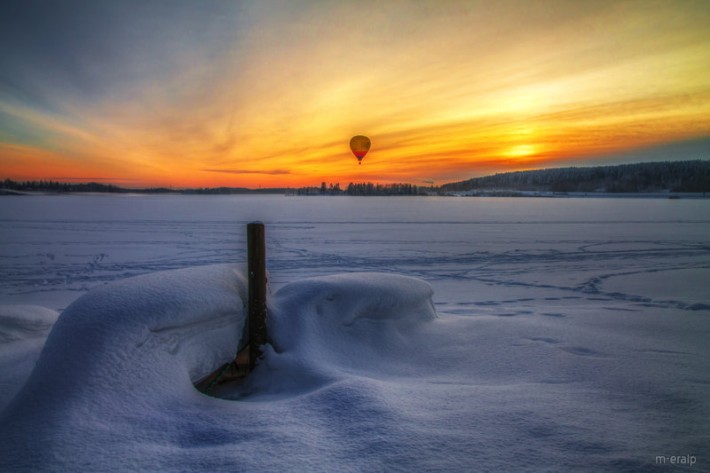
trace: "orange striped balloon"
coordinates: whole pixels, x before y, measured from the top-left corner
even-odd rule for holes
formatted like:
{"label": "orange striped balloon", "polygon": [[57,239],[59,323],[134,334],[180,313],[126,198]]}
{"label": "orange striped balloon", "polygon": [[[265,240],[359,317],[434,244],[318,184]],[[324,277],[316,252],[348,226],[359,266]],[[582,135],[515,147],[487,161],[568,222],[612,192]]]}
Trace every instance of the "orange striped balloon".
{"label": "orange striped balloon", "polygon": [[350,140],[350,146],[351,150],[358,160],[358,164],[362,164],[360,163],[369,150],[371,146],[371,140],[367,136],[361,135],[355,135]]}

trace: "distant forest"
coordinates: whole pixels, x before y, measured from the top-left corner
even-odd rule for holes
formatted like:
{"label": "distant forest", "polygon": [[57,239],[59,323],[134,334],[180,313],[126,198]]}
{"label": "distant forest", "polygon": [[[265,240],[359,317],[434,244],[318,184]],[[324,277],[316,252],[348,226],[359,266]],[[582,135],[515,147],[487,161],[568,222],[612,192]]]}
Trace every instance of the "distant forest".
{"label": "distant forest", "polygon": [[339,183],[327,185],[324,181],[320,187],[305,187],[297,189],[293,193],[300,195],[340,195],[363,196],[378,196],[427,195],[426,188],[410,184],[400,183],[386,185],[370,183],[350,183],[345,189],[341,189]]}
{"label": "distant forest", "polygon": [[695,161],[656,162],[610,166],[558,168],[504,173],[441,185],[442,193],[499,189],[523,191],[560,192],[607,192],[611,193],[656,192],[668,191],[673,192],[710,192],[710,161],[694,160]]}
{"label": "distant forest", "polygon": [[44,180],[19,182],[8,179],[0,182],[0,194],[19,194],[27,192],[68,193],[142,193],[158,194],[165,193],[190,194],[280,194],[313,195],[388,196],[406,195],[410,196],[498,190],[566,193],[573,192],[645,193],[662,192],[710,192],[710,161],[703,160],[694,161],[656,162],[609,166],[556,168],[531,171],[510,172],[445,184],[440,187],[430,187],[401,183],[393,184],[351,183],[344,189],[338,184],[328,184],[324,182],[319,186],[296,188],[272,188],[256,189],[225,187],[174,190],[169,188],[128,189],[109,184],[92,183],[64,183]]}
{"label": "distant forest", "polygon": [[28,181],[20,182],[7,179],[0,181],[0,194],[8,194],[28,192],[63,193],[130,193],[153,194],[206,194],[210,195],[217,194],[276,193],[283,193],[287,190],[280,188],[260,189],[236,188],[228,187],[183,189],[177,190],[162,187],[154,188],[129,189],[113,185],[93,182],[87,183],[64,183],[50,180]]}
{"label": "distant forest", "polygon": [[126,193],[131,191],[117,186],[97,183],[93,182],[89,183],[62,183],[54,181],[47,181],[43,180],[35,181],[28,181],[20,182],[6,179],[0,183],[0,191],[5,194],[11,194],[17,192],[46,192],[59,193],[82,192],[119,193]]}
{"label": "distant forest", "polygon": [[27,192],[66,193],[129,193],[162,194],[169,193],[195,195],[258,194],[332,195],[381,196],[404,195],[424,195],[424,188],[409,184],[397,184],[351,183],[343,190],[339,184],[327,184],[323,182],[320,187],[284,188],[272,188],[256,189],[225,187],[184,189],[176,190],[165,188],[128,189],[109,184],[93,183],[64,183],[44,180],[19,182],[8,179],[0,182],[0,194],[19,194]]}

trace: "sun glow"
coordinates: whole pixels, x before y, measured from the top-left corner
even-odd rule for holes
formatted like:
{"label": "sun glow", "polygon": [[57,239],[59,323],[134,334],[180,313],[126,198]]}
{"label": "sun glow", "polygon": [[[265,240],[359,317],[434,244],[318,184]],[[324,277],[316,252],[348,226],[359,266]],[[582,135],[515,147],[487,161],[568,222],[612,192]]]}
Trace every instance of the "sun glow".
{"label": "sun glow", "polygon": [[[2,71],[10,77],[0,85],[0,167],[10,178],[39,179],[87,175],[143,185],[281,187],[361,180],[380,182],[443,182],[536,165],[550,165],[710,135],[710,76],[705,71],[710,60],[709,2],[661,4],[641,9],[632,2],[518,2],[511,0],[481,4],[452,0],[435,4],[398,2],[383,8],[348,1],[278,8],[259,2],[241,7],[227,1],[222,20],[187,2],[183,15],[154,18],[155,32],[114,27],[134,21],[132,8],[116,6],[121,15],[108,19],[68,15],[93,46],[50,39],[61,50],[48,59],[35,44],[15,47]],[[372,138],[372,149],[359,166],[347,147],[349,138],[360,133]],[[182,29],[201,32],[198,39],[183,42],[173,35]],[[40,24],[26,26],[43,46],[46,34]],[[368,17],[372,27],[352,28],[352,17]],[[3,84],[25,84],[26,91]],[[73,57],[65,64],[54,57]]]}
{"label": "sun glow", "polygon": [[512,147],[504,153],[507,156],[515,158],[526,157],[537,154],[537,148],[535,145],[527,144],[520,144]]}

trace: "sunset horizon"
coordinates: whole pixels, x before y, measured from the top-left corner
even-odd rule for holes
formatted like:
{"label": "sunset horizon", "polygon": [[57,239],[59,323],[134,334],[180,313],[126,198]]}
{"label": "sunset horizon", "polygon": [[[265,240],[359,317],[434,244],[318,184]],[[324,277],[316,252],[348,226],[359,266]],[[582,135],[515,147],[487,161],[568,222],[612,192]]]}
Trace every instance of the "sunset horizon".
{"label": "sunset horizon", "polygon": [[[710,146],[710,77],[705,70],[710,59],[709,5],[705,2],[547,2],[531,5],[513,0],[493,5],[477,2],[401,3],[382,5],[372,2],[277,2],[246,4],[219,1],[206,8],[192,2],[100,2],[92,4],[70,1],[41,6],[20,2],[12,3],[2,21],[4,43],[12,46],[0,63],[0,177],[17,180],[96,181],[132,188],[153,187],[300,187],[331,183],[367,182],[436,185],[502,172],[558,167],[708,158]],[[351,136],[370,136],[372,147],[360,166],[348,146]]]}
{"label": "sunset horizon", "polygon": [[[267,177],[252,186],[218,182],[212,185],[173,185],[173,183],[135,181],[129,178],[118,178],[94,176],[39,176],[22,177],[0,176],[0,179],[8,179],[19,182],[45,181],[72,184],[80,184],[95,183],[129,189],[168,188],[178,190],[184,190],[204,188],[241,188],[253,190],[264,189],[283,189],[317,187],[324,183],[331,185],[339,184],[341,188],[349,184],[370,183],[385,185],[408,184],[424,187],[437,187],[471,179],[513,172],[533,171],[560,168],[580,168],[639,164],[663,161],[671,162],[680,161],[707,161],[708,154],[704,149],[710,145],[710,138],[702,137],[682,141],[626,150],[622,153],[592,157],[586,160],[571,156],[554,162],[549,161],[541,162],[536,166],[509,168],[494,168],[487,172],[483,166],[477,168],[481,171],[438,182],[416,176],[409,179],[395,180],[367,179],[367,172],[353,178],[336,179],[326,176],[321,176],[301,184],[276,185]],[[221,174],[247,174],[268,175],[291,174],[285,171],[265,172],[251,172],[204,170]]]}

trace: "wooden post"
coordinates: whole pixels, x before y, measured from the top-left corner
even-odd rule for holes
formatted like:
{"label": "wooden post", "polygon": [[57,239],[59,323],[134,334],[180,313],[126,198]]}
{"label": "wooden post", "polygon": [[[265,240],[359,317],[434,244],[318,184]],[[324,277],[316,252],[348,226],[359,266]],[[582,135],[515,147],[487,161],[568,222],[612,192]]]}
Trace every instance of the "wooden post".
{"label": "wooden post", "polygon": [[247,329],[248,342],[237,354],[233,361],[223,365],[215,371],[197,383],[195,387],[203,393],[208,393],[216,386],[223,383],[242,379],[255,367],[257,359],[262,356],[261,347],[267,340],[266,318],[267,314],[266,303],[266,292],[267,282],[265,264],[265,237],[264,224],[260,222],[255,222],[247,224],[248,277],[248,302]]}
{"label": "wooden post", "polygon": [[250,371],[255,367],[256,361],[262,354],[261,347],[267,340],[266,317],[266,286],[267,282],[265,264],[265,235],[264,224],[260,222],[252,222],[247,225],[248,267],[249,298],[248,302],[249,366]]}

